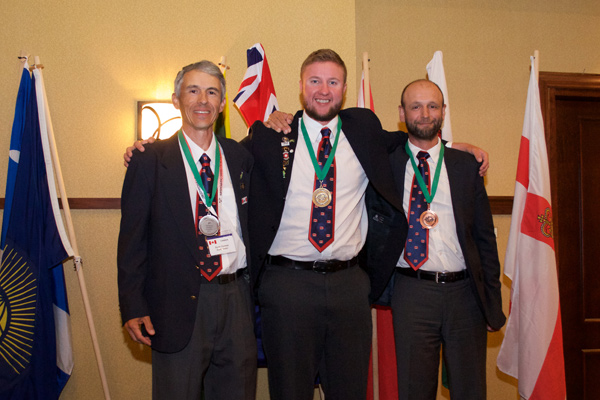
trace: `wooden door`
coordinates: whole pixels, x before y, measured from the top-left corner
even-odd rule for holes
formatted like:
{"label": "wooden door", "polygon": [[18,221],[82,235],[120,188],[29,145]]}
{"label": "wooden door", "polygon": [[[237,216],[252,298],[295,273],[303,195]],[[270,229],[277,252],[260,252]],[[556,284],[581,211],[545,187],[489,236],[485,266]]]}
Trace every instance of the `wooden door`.
{"label": "wooden door", "polygon": [[600,174],[600,75],[548,73],[540,72],[540,91],[545,124],[551,179],[555,242],[559,280],[560,299],[562,316],[567,399],[600,400]]}

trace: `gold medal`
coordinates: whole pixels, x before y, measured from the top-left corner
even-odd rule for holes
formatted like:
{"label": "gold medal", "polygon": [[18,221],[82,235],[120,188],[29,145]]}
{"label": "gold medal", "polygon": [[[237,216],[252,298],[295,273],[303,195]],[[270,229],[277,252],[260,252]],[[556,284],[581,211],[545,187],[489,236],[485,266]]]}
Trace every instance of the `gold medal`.
{"label": "gold medal", "polygon": [[320,187],[313,192],[313,196],[312,197],[314,205],[318,207],[325,207],[329,205],[331,203],[332,199],[332,194],[328,189],[321,187]]}
{"label": "gold medal", "polygon": [[214,236],[218,233],[220,228],[220,224],[218,218],[211,214],[207,214],[199,220],[199,229],[202,234],[208,237]]}
{"label": "gold medal", "polygon": [[428,209],[421,214],[420,219],[419,219],[421,224],[424,229],[431,229],[437,225],[438,223],[438,218],[437,214],[433,211],[429,209]]}

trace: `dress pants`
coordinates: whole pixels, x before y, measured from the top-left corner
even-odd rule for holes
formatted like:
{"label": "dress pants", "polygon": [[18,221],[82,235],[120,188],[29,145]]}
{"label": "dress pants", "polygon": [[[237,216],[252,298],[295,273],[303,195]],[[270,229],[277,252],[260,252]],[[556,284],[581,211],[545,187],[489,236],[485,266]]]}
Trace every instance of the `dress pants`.
{"label": "dress pants", "polygon": [[279,266],[267,265],[261,280],[258,292],[262,316],[263,343],[267,361],[270,395],[272,400],[312,400],[314,395],[314,382],[318,373],[327,400],[364,400],[366,396],[372,329],[369,299],[370,284],[367,274],[357,266],[331,273],[324,274],[303,270],[294,270]]}
{"label": "dress pants", "polygon": [[257,365],[257,352],[254,331],[254,308],[249,284],[246,279],[241,278],[227,284],[203,283],[198,296],[198,306],[194,328],[190,341],[184,349],[176,353],[161,353],[157,351],[152,352],[153,400],[200,400],[202,391],[206,400],[254,400],[256,393]]}
{"label": "dress pants", "polygon": [[450,283],[438,283],[406,276],[396,272],[392,302],[393,321],[397,360],[399,400],[435,400],[437,391],[440,362],[440,345],[447,369],[451,400],[486,400],[486,356],[487,336],[486,323],[470,284],[470,278]]}

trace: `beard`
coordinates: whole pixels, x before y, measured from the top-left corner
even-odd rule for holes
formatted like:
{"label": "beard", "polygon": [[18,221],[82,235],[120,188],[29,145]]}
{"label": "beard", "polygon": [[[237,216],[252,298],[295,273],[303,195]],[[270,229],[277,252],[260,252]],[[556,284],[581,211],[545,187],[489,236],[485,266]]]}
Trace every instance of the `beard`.
{"label": "beard", "polygon": [[306,100],[302,97],[302,103],[304,110],[308,116],[317,121],[322,122],[329,122],[338,115],[342,107],[343,100],[340,100],[337,104],[332,104],[328,111],[324,114],[320,114],[313,108],[307,104]]}
{"label": "beard", "polygon": [[417,123],[413,122],[406,122],[407,130],[411,135],[421,140],[430,141],[434,139],[437,135],[442,125],[443,120],[439,119],[433,119],[432,122],[433,124],[431,128],[421,128]]}

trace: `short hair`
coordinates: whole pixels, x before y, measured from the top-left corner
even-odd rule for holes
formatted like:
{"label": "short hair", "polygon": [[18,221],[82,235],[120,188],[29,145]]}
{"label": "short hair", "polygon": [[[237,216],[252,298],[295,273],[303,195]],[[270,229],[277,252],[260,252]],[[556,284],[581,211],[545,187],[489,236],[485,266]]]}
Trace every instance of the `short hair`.
{"label": "short hair", "polygon": [[442,107],[445,103],[445,101],[443,92],[439,86],[434,82],[428,79],[418,79],[411,82],[405,86],[402,92],[401,97],[401,106],[403,107],[405,106],[404,101],[404,94],[408,87],[415,83],[420,82],[429,82],[433,84],[437,87],[439,91],[442,96]]}
{"label": "short hair", "polygon": [[332,62],[342,67],[344,75],[344,83],[346,83],[347,74],[347,70],[344,62],[340,56],[334,51],[330,49],[321,49],[313,52],[306,58],[301,67],[300,75],[301,79],[304,71],[308,66],[314,63],[321,62]]}
{"label": "short hair", "polygon": [[219,67],[212,62],[206,60],[202,60],[202,61],[191,64],[184,67],[178,73],[175,79],[174,84],[174,90],[176,97],[180,96],[181,87],[184,75],[188,72],[195,70],[206,73],[219,79],[221,86],[221,101],[225,98],[226,90],[226,84],[225,79]]}

